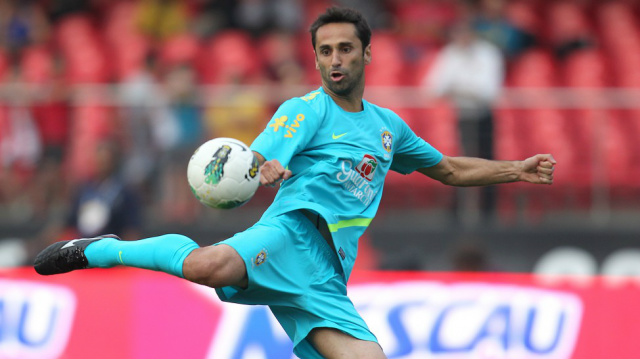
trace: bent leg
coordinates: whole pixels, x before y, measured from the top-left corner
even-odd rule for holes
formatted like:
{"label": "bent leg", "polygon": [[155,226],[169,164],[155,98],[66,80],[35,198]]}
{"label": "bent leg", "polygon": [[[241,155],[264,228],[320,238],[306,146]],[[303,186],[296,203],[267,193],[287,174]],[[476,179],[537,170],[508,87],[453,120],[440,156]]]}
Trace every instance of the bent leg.
{"label": "bent leg", "polygon": [[229,285],[246,286],[247,281],[246,269],[241,258],[234,249],[227,245],[200,247],[192,240],[186,236],[174,234],[170,234],[136,241],[124,241],[108,238],[90,244],[85,251],[90,267],[108,268],[121,265],[164,272],[201,284],[216,288]]}
{"label": "bent leg", "polygon": [[318,352],[324,357],[328,359],[387,359],[378,343],[371,341],[360,340],[339,330],[331,328],[316,328],[310,332],[307,338]]}

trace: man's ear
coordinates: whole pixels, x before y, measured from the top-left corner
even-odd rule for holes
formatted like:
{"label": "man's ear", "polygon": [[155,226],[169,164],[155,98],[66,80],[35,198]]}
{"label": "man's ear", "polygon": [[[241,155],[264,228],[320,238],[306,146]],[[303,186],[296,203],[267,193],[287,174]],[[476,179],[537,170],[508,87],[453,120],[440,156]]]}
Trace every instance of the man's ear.
{"label": "man's ear", "polygon": [[364,61],[365,65],[366,65],[370,64],[372,60],[371,45],[370,43],[365,49],[364,52]]}
{"label": "man's ear", "polygon": [[315,66],[316,70],[319,70],[318,59],[317,54],[314,50],[314,58]]}

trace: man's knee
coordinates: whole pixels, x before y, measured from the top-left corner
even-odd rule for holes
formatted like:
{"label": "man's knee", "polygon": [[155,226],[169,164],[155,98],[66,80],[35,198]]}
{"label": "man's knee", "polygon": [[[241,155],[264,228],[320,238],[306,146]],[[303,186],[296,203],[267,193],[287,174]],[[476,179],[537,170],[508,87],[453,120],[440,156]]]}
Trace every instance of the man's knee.
{"label": "man's knee", "polygon": [[231,247],[227,245],[218,245],[216,246],[202,247],[194,250],[188,255],[183,264],[183,274],[186,279],[196,283],[216,288],[233,285],[246,287],[247,279],[246,270],[244,262],[238,253]]}
{"label": "man's knee", "polygon": [[375,342],[362,340],[356,338],[339,330],[332,328],[316,328],[309,333],[308,339],[316,349],[319,352],[325,357],[331,359],[387,359],[379,344]]}

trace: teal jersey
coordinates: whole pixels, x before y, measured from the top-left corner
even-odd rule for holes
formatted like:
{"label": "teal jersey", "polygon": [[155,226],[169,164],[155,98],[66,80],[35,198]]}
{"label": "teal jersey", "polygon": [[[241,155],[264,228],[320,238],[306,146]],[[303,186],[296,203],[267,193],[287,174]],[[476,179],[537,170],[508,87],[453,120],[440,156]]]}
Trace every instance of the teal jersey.
{"label": "teal jersey", "polygon": [[263,216],[268,217],[304,208],[318,213],[327,221],[346,279],[350,276],[357,254],[358,240],[375,216],[381,199],[384,180],[390,169],[407,175],[419,168],[430,167],[440,162],[442,154],[414,133],[406,123],[392,111],[375,105],[363,100],[363,110],[355,113],[345,111],[321,88],[302,97],[289,99],[281,105],[264,130],[251,145],[252,150],[259,153],[267,160],[277,159],[281,164],[292,171],[292,177],[282,183],[274,201]]}

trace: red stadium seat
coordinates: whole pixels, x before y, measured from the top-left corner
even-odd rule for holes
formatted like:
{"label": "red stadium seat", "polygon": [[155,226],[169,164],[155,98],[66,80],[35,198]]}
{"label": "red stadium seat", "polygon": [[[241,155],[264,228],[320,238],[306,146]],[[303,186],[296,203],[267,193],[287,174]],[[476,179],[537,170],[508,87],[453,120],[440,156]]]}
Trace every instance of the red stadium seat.
{"label": "red stadium seat", "polygon": [[403,80],[406,85],[421,86],[424,84],[426,78],[427,78],[436,59],[439,51],[432,51],[424,54],[417,62],[413,68],[408,68],[408,63],[403,70],[405,74]]}
{"label": "red stadium seat", "polygon": [[590,37],[593,32],[592,26],[587,16],[586,11],[581,5],[576,2],[568,1],[554,1],[549,3],[547,23],[549,33],[548,38],[552,44],[558,44],[565,41],[579,38]]}
{"label": "red stadium seat", "polygon": [[640,111],[608,111],[606,121],[602,122],[603,129],[599,134],[602,145],[600,149],[604,152],[602,157],[605,167],[603,173],[606,174],[607,185],[611,186],[613,193],[618,189],[622,193],[631,188],[640,189],[640,185],[637,180],[640,175],[640,144],[638,140],[640,137]]}
{"label": "red stadium seat", "polygon": [[[277,62],[284,58],[288,58],[290,57],[297,58],[298,54],[296,48],[297,44],[297,40],[293,35],[282,32],[270,32],[260,37],[257,44],[260,55],[264,57],[267,62]],[[311,50],[310,45],[307,49],[310,54]]]}
{"label": "red stadium seat", "polygon": [[442,152],[450,156],[455,156],[461,154],[460,150],[458,126],[455,110],[448,101],[435,101],[432,105],[421,112],[422,131],[418,134]]}
{"label": "red stadium seat", "polygon": [[608,85],[610,81],[607,64],[604,56],[599,50],[586,50],[573,53],[567,58],[562,70],[565,77],[565,85],[572,87],[602,87]]}
{"label": "red stadium seat", "polygon": [[599,5],[597,9],[596,14],[601,36],[605,46],[621,50],[625,49],[620,45],[630,40],[638,44],[637,34],[638,30],[638,23],[633,14],[633,10],[628,3],[617,1],[610,1]]}
{"label": "red stadium seat", "polygon": [[56,42],[64,52],[72,51],[79,47],[79,45],[90,43],[95,40],[95,35],[92,22],[88,16],[77,14],[65,17],[56,25],[54,34]]}
{"label": "red stadium seat", "polygon": [[160,62],[164,65],[170,67],[178,64],[187,63],[193,63],[201,47],[199,40],[197,39],[195,35],[187,33],[183,33],[173,36],[165,41],[161,46],[160,57]]}
{"label": "red stadium seat", "polygon": [[151,45],[145,36],[136,33],[126,37],[120,42],[111,47],[111,51],[113,51],[113,61],[112,65],[115,76],[120,80],[123,80],[135,73],[144,66],[145,59],[150,49]]}
{"label": "red stadium seat", "polygon": [[86,105],[74,107],[71,114],[71,130],[69,148],[68,161],[70,177],[75,181],[86,179],[94,174],[93,158],[95,145],[103,138],[115,135],[117,128],[114,118],[113,109],[96,103],[87,103]]}
{"label": "red stadium seat", "polygon": [[[495,129],[495,153],[504,160],[526,158],[538,153],[551,153],[558,162],[558,169],[555,173],[554,187],[544,189],[518,184],[500,186],[498,190],[498,211],[506,221],[513,221],[519,211],[525,211],[530,218],[536,218],[542,215],[545,208],[578,208],[589,204],[591,179],[592,180],[590,153],[586,152],[584,140],[576,141],[575,122],[571,122],[566,111],[542,105],[538,108],[511,108],[507,107],[496,112]],[[554,103],[548,99],[544,102],[550,106]]]}
{"label": "red stadium seat", "polygon": [[496,153],[515,158],[523,158],[523,153],[521,144],[524,142],[518,135],[518,111],[507,107],[498,109],[495,111],[494,122],[494,152]]}
{"label": "red stadium seat", "polygon": [[628,3],[617,1],[612,1],[601,4],[598,8],[597,16],[603,48],[607,51],[607,56],[610,60],[611,64],[612,73],[615,77],[615,84],[618,86],[629,87],[636,87],[640,86],[640,68],[637,63],[640,63],[640,32],[637,19],[634,17],[633,10]]}
{"label": "red stadium seat", "polygon": [[573,185],[587,187],[590,183],[589,172],[590,164],[585,159],[584,154],[578,152],[580,147],[575,145],[575,140],[564,116],[563,112],[557,109],[534,109],[530,111],[531,146],[530,152],[524,156],[529,156],[536,153],[552,153],[557,161],[562,164],[562,170],[555,173],[555,183],[560,186],[571,186]]}
{"label": "red stadium seat", "polygon": [[[518,128],[520,124],[521,117],[518,110],[514,110],[508,107],[495,110],[494,123],[494,152],[500,155],[502,159],[507,159],[524,158],[522,143],[527,142],[519,137]],[[514,220],[518,210],[515,198],[518,188],[512,185],[507,186],[498,187],[497,210],[503,220],[509,222]]]}
{"label": "red stadium seat", "polygon": [[305,2],[305,8],[304,20],[303,28],[308,29],[315,20],[317,16],[325,12],[327,8],[331,7],[334,3],[330,0],[309,0]]}
{"label": "red stadium seat", "polygon": [[3,49],[0,49],[0,78],[4,78],[7,70],[9,66],[9,60],[7,56],[7,55]]}
{"label": "red stadium seat", "polygon": [[542,22],[535,6],[529,1],[507,1],[506,6],[505,13],[508,20],[517,27],[526,31],[531,34],[539,35],[543,26],[541,26]]}
{"label": "red stadium seat", "polygon": [[47,49],[41,46],[33,46],[22,50],[21,67],[24,81],[32,83],[43,83],[49,81],[53,77],[54,69],[54,65],[51,52]]}
{"label": "red stadium seat", "polygon": [[[575,154],[575,161],[571,164],[580,163],[579,167],[570,169],[578,174],[572,179],[580,186],[593,184],[594,171],[599,171],[592,167],[592,163],[597,163],[599,156],[598,150],[595,146],[598,142],[597,136],[602,130],[601,126],[606,116],[606,111],[595,108],[590,108],[588,104],[595,103],[597,94],[590,92],[581,93],[581,102],[588,105],[581,109],[571,109],[563,111],[566,121],[565,133],[572,134],[568,139],[574,148]],[[601,88],[609,85],[610,81],[608,74],[607,64],[602,53],[596,50],[575,52],[566,61],[563,67],[564,85],[575,88]]]}
{"label": "red stadium seat", "polygon": [[72,55],[67,57],[67,80],[71,83],[98,83],[107,81],[110,78],[111,70],[107,61],[106,50],[97,45],[79,48]]}
{"label": "red stadium seat", "polygon": [[405,68],[404,59],[402,55],[402,51],[397,38],[390,34],[386,33],[377,33],[373,35],[371,44],[372,48],[373,60],[367,69],[366,80],[368,86],[397,86],[402,84]]}
{"label": "red stadium seat", "polygon": [[551,87],[556,85],[557,73],[557,66],[551,54],[547,51],[540,49],[536,49],[525,52],[514,61],[508,75],[508,85],[518,87]]}
{"label": "red stadium seat", "polygon": [[105,17],[104,34],[105,37],[108,42],[113,44],[128,40],[123,36],[127,35],[130,36],[136,34],[141,34],[136,25],[136,2],[123,2],[121,1],[114,5]]}
{"label": "red stadium seat", "polygon": [[197,67],[204,83],[214,84],[249,83],[259,75],[260,66],[259,59],[255,54],[254,44],[250,36],[247,32],[239,30],[227,30],[217,34],[202,48],[197,60]]}
{"label": "red stadium seat", "polygon": [[145,58],[148,53],[151,46],[148,38],[141,33],[138,29],[135,22],[135,16],[136,6],[135,2],[119,2],[110,8],[110,10],[105,19],[104,31],[103,33],[106,44],[112,56],[112,62],[113,71],[117,79],[122,80],[130,76],[139,70],[144,64]]}
{"label": "red stadium seat", "polygon": [[109,79],[111,74],[110,62],[107,62],[107,51],[101,37],[97,35],[93,24],[87,15],[72,15],[64,18],[56,27],[55,37],[64,57],[66,61],[67,77],[68,81],[72,83],[82,83],[103,82]]}

